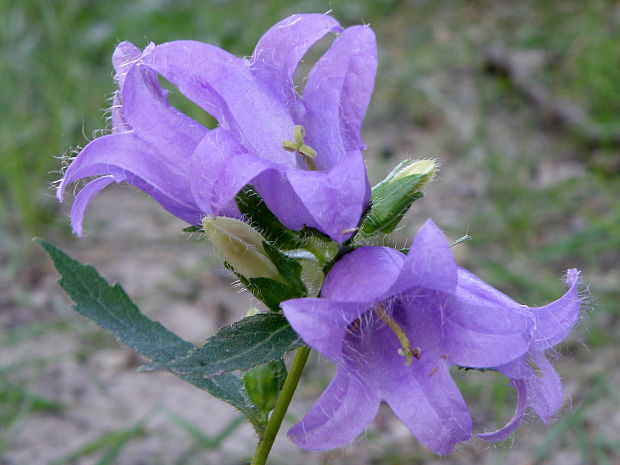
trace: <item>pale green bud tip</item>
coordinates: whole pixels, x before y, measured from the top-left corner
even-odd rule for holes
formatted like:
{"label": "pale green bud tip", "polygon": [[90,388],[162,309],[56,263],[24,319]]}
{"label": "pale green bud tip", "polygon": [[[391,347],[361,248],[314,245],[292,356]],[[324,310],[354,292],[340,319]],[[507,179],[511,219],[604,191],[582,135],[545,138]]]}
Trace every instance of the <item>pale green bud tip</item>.
{"label": "pale green bud tip", "polygon": [[284,281],[277,269],[265,252],[263,246],[264,239],[261,234],[244,222],[236,219],[224,217],[210,217],[203,218],[203,227],[206,235],[215,248],[232,267],[234,271],[246,278],[265,277],[280,281]]}
{"label": "pale green bud tip", "polygon": [[423,160],[414,161],[404,167],[393,176],[392,181],[404,178],[404,177],[414,175],[426,175],[427,177],[419,187],[420,190],[427,184],[434,179],[437,169],[437,163],[431,159],[425,159]]}
{"label": "pale green bud tip", "polygon": [[246,313],[246,317],[253,316],[262,313],[258,308],[254,307],[251,307]]}

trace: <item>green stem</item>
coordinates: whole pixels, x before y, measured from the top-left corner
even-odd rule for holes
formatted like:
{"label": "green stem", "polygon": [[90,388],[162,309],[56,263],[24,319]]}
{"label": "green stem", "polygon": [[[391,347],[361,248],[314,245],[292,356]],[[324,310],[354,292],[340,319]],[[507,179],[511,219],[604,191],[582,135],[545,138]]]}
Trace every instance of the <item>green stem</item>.
{"label": "green stem", "polygon": [[296,352],[280,394],[263,435],[257,446],[251,465],[265,465],[272,447],[282,423],[284,416],[287,411],[307,360],[310,352],[310,348],[305,346],[298,349]]}

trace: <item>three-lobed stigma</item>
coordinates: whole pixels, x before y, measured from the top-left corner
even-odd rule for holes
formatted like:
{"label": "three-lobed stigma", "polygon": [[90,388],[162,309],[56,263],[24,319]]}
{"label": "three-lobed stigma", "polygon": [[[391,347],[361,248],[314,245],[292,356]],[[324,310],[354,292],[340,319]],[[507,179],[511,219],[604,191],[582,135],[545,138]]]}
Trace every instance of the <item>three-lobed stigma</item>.
{"label": "three-lobed stigma", "polygon": [[293,131],[294,141],[287,141],[282,142],[282,146],[286,151],[299,153],[304,159],[309,169],[315,171],[317,170],[314,160],[318,153],[310,146],[304,143],[305,129],[302,125],[295,125]]}

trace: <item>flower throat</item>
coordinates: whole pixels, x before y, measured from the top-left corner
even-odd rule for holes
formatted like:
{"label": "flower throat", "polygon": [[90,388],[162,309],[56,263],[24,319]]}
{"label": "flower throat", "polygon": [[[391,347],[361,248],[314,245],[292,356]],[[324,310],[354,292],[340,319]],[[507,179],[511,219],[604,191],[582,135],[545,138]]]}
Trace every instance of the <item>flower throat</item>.
{"label": "flower throat", "polygon": [[383,305],[379,303],[373,309],[374,313],[389,327],[396,336],[401,346],[398,350],[398,354],[405,357],[405,365],[408,366],[412,363],[412,356],[419,360],[421,351],[420,348],[412,348],[409,339],[403,330],[393,318],[388,314]]}

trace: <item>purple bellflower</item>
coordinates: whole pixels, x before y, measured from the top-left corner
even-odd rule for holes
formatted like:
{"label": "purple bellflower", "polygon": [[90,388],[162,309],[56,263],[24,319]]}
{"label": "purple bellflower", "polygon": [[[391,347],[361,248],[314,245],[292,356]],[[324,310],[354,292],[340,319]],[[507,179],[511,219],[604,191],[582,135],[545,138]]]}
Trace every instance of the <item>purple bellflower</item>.
{"label": "purple bellflower", "polygon": [[501,441],[514,432],[520,425],[527,407],[531,407],[543,422],[549,422],[553,415],[560,409],[563,399],[563,390],[559,376],[545,355],[545,351],[560,343],[572,330],[579,318],[581,302],[578,290],[579,272],[575,269],[568,270],[566,279],[569,289],[562,297],[548,305],[537,308],[525,307],[488,285],[466,270],[459,269],[459,283],[456,294],[473,305],[500,305],[521,312],[525,309],[535,317],[535,329],[529,351],[510,363],[496,367],[497,370],[508,377],[517,393],[517,406],[514,416],[504,427],[496,431],[479,435],[483,439],[490,441]]}
{"label": "purple bellflower", "polygon": [[320,298],[290,300],[282,304],[285,314],[295,329],[309,345],[336,363],[338,369],[335,378],[306,416],[288,434],[299,446],[311,449],[329,449],[348,443],[361,433],[375,416],[380,401],[385,400],[415,436],[428,448],[439,454],[448,454],[457,442],[468,439],[471,434],[471,420],[466,406],[448,371],[450,365],[478,368],[495,368],[510,378],[518,393],[517,410],[512,420],[499,431],[480,435],[483,439],[492,441],[504,439],[518,427],[528,404],[545,421],[559,409],[562,399],[560,379],[543,353],[569,335],[579,315],[580,301],[577,290],[578,271],[568,270],[569,290],[563,297],[544,307],[532,308],[519,304],[482,281],[470,272],[456,266],[445,236],[430,220],[419,230],[408,256],[385,247],[362,247],[346,255],[336,263],[326,278]]}
{"label": "purple bellflower", "polygon": [[490,300],[473,300],[459,291],[459,271],[444,234],[430,220],[419,230],[408,256],[387,247],[361,247],[342,257],[329,272],[322,287],[320,298],[293,299],[282,303],[285,316],[304,341],[336,364],[337,372],[334,379],[305,417],[288,432],[291,439],[300,446],[309,449],[329,449],[347,444],[363,431],[374,417],[381,401],[385,401],[418,440],[429,449],[441,455],[449,453],[457,442],[471,437],[472,421],[466,405],[449,372],[450,365],[484,368],[504,365],[525,355],[531,347],[535,332],[535,317],[527,310]]}
{"label": "purple bellflower", "polygon": [[[115,94],[111,111],[112,134],[97,138],[86,146],[72,162],[66,171],[57,192],[58,199],[62,201],[66,186],[82,178],[93,178],[80,190],[73,203],[71,213],[72,228],[81,237],[83,219],[87,205],[100,190],[113,182],[125,182],[135,185],[153,197],[168,211],[191,224],[199,224],[202,213],[194,200],[190,187],[191,171],[191,154],[208,130],[168,104],[165,90],[160,86],[155,72],[137,65],[143,54],[139,49],[126,41],[117,46],[113,56],[113,63],[119,91]],[[151,45],[145,49],[144,54],[150,53],[155,46]]]}
{"label": "purple bellflower", "polygon": [[[233,198],[245,184],[252,184],[284,226],[297,230],[305,226],[314,227],[340,243],[351,236],[369,202],[370,190],[362,154],[361,125],[372,94],[377,63],[375,35],[368,26],[354,26],[343,30],[334,18],[321,14],[293,15],[276,24],[261,38],[249,59],[238,58],[212,45],[191,41],[178,41],[149,46],[142,52],[128,42],[119,44],[113,58],[119,90],[115,97],[112,112],[113,133],[93,141],[81,151],[68,168],[58,191],[60,200],[67,185],[83,178],[98,176],[78,193],[72,211],[73,229],[80,235],[85,207],[99,190],[113,182],[128,182],[147,192],[170,212],[191,224],[198,224],[204,214],[240,217]],[[217,129],[208,130],[168,104],[166,92],[158,83],[158,74],[172,83],[184,94],[218,121]],[[338,36],[309,73],[301,96],[294,82],[296,68],[303,57],[314,44],[331,32]]]}

